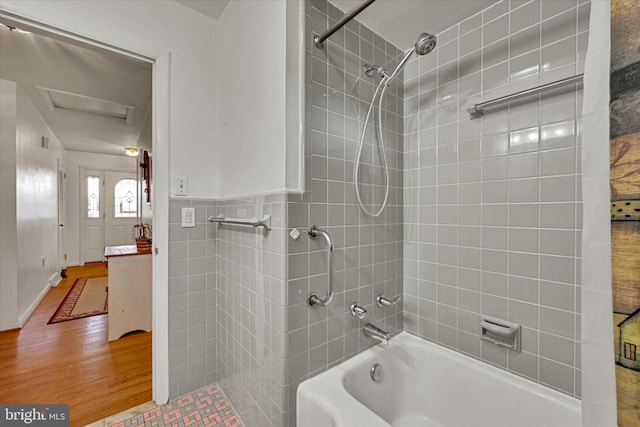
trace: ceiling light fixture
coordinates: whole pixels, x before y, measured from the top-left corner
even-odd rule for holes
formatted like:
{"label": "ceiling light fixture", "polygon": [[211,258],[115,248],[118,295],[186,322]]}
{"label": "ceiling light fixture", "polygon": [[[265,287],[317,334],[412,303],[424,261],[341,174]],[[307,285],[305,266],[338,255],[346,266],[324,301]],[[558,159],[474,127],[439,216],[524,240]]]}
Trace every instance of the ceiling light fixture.
{"label": "ceiling light fixture", "polygon": [[139,151],[138,148],[132,147],[126,147],[125,149],[124,147],[125,154],[128,156],[134,157],[138,155]]}

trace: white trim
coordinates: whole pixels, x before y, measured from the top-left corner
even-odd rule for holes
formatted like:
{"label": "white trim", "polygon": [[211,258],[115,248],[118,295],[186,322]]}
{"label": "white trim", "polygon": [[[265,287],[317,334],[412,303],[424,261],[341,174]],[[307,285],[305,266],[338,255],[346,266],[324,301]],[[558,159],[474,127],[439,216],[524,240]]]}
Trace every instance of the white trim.
{"label": "white trim", "polygon": [[49,283],[47,283],[42,290],[35,299],[30,305],[24,313],[19,317],[18,322],[18,328],[22,328],[28,320],[39,304],[45,296],[51,287]]}
{"label": "white trim", "polygon": [[133,51],[114,46],[85,35],[81,35],[38,21],[25,17],[9,11],[0,9],[0,17],[5,24],[12,24],[22,29],[83,47],[92,47],[118,54],[143,62],[152,64],[154,60],[152,56],[142,55]]}
{"label": "white trim", "polygon": [[170,75],[170,54],[166,53],[156,58],[153,70],[153,110],[152,153],[153,157],[152,168],[152,188],[153,218],[152,222],[154,250],[153,263],[153,338],[152,359],[153,400],[158,404],[164,404],[168,402],[169,396],[169,362],[168,351],[169,347],[168,298],[168,250],[169,232],[168,228],[169,220],[169,183],[170,101],[169,87]]}
{"label": "white trim", "polygon": [[305,85],[305,2],[286,2],[286,80],[285,84],[286,94],[285,119],[286,124],[285,151],[286,160],[285,185],[286,190],[303,192],[305,184],[304,166],[305,162],[304,143]]}
{"label": "white trim", "polygon": [[610,0],[592,2],[591,7],[588,46],[585,64],[582,122],[582,194],[583,206],[581,312],[581,356],[582,414],[584,427],[616,426],[617,409],[612,306],[612,286],[610,198],[609,129],[610,27]]}
{"label": "white trim", "polygon": [[60,271],[56,271],[49,277],[48,282],[50,287],[55,287],[61,282],[62,278]]}

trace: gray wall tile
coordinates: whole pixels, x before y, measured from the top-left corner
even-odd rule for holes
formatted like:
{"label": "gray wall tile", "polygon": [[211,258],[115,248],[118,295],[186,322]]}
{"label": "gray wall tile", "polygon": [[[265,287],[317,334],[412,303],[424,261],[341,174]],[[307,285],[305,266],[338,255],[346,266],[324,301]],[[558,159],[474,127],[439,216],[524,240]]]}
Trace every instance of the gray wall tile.
{"label": "gray wall tile", "polygon": [[[579,194],[580,172],[576,162],[576,123],[580,118],[577,92],[542,97],[542,102],[528,102],[486,114],[472,121],[464,111],[449,112],[442,103],[446,96],[460,100],[462,106],[536,86],[569,67],[576,68],[579,55],[575,33],[586,30],[584,18],[578,31],[577,2],[499,2],[478,16],[462,22],[446,33],[447,43],[439,43],[434,54],[413,59],[407,66],[405,93],[416,98],[405,99],[404,136],[404,321],[406,330],[578,397],[576,362],[579,296],[578,284],[580,216]],[[477,314],[493,315],[523,324],[523,353],[515,354],[478,340]],[[450,63],[458,63],[460,80],[450,69]],[[460,58],[456,62],[452,55],[457,39]],[[554,129],[562,129],[563,138],[553,138]],[[453,338],[450,328],[457,328],[457,342]],[[452,180],[451,169],[457,169],[457,178]],[[552,70],[542,71],[542,62]],[[476,95],[482,90],[482,100]]]}

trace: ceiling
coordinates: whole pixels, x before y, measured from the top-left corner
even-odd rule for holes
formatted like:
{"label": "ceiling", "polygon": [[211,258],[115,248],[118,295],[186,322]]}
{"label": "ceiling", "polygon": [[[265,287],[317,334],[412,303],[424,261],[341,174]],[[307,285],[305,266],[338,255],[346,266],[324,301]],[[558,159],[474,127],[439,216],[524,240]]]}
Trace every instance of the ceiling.
{"label": "ceiling", "polygon": [[4,25],[0,25],[0,78],[17,82],[50,128],[67,150],[119,155],[124,155],[124,147],[150,148],[138,140],[141,133],[148,134],[151,123],[152,65],[113,53],[67,43],[40,35],[16,30],[12,31]]}
{"label": "ceiling", "polygon": [[[500,0],[378,0],[358,15],[357,20],[399,48],[406,49],[415,43],[418,34],[425,31],[433,34],[437,34],[468,17],[484,9]],[[229,2],[229,0],[176,0],[182,4],[217,20],[221,15]],[[345,13],[357,6],[363,0],[329,0],[333,4]]]}
{"label": "ceiling", "polygon": [[226,7],[230,0],[175,0],[178,2],[188,7],[214,19],[218,20],[220,16]]}
{"label": "ceiling", "polygon": [[[120,155],[124,152],[123,148],[145,146],[138,136],[149,133],[151,122],[152,69],[150,64],[124,57],[113,53],[67,43],[39,35],[10,30],[5,26],[0,26],[0,77],[17,82],[21,87],[57,137],[68,150]],[[498,0],[378,0],[358,16],[359,21],[401,49],[414,45],[417,34],[425,31],[436,34],[489,6]],[[230,0],[175,0],[185,6],[214,19],[219,19]],[[330,0],[346,14],[362,0]],[[55,105],[55,99],[65,100],[73,106],[83,106],[94,112],[78,112]],[[117,117],[106,117],[95,113],[96,108],[101,111]]]}
{"label": "ceiling", "polygon": [[[500,0],[378,0],[358,15],[357,20],[399,48],[405,50],[412,46],[416,41],[418,34],[426,32],[436,35],[466,18],[486,8]],[[362,2],[360,0],[330,0],[331,3],[346,13]]]}

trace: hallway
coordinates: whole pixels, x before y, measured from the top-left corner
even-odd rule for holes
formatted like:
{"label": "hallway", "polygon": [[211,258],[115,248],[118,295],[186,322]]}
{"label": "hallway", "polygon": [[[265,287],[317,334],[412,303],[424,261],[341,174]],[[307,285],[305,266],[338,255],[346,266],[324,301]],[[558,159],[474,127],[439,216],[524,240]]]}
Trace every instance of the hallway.
{"label": "hallway", "polygon": [[107,275],[106,264],[94,263],[79,267],[70,267],[67,271],[68,276],[56,288],[51,288],[22,329],[0,332],[0,403],[70,404],[71,426],[83,426],[151,400],[152,374],[151,352],[152,344],[151,333],[140,333],[131,335],[109,343],[107,339],[107,315],[101,315],[48,325],[47,322],[77,278]]}

